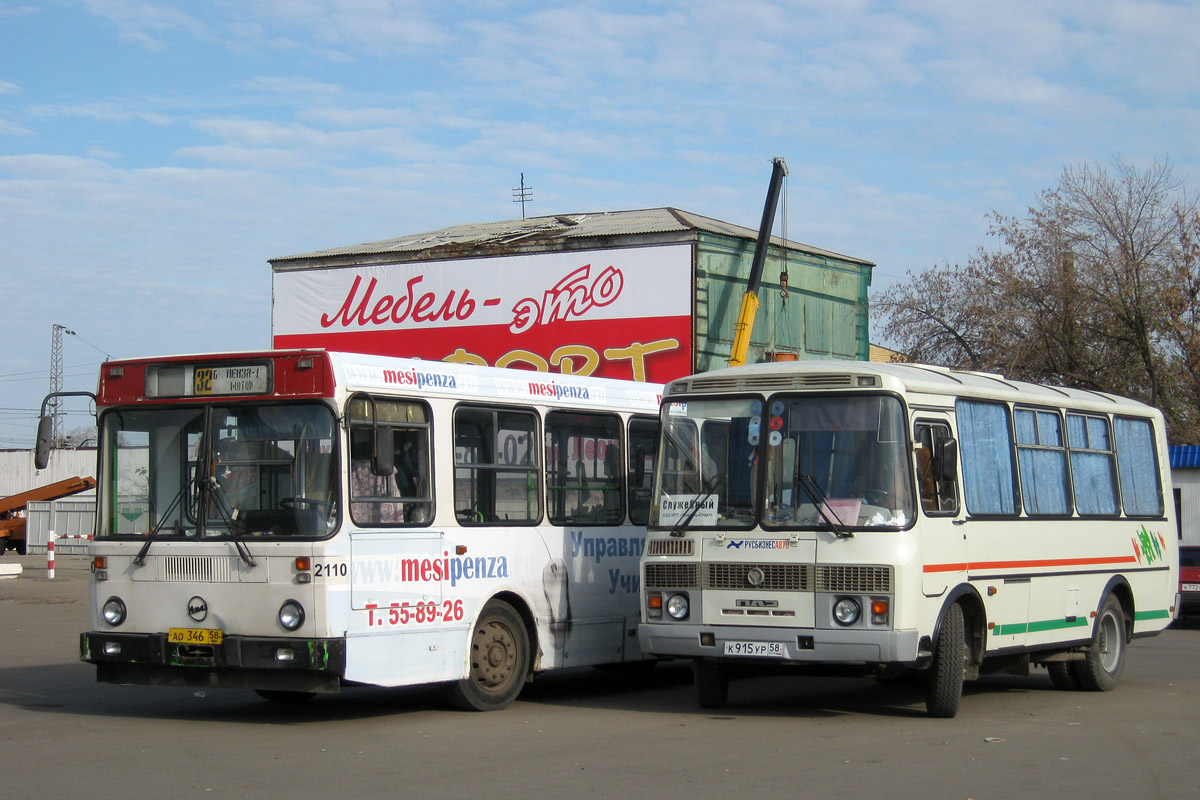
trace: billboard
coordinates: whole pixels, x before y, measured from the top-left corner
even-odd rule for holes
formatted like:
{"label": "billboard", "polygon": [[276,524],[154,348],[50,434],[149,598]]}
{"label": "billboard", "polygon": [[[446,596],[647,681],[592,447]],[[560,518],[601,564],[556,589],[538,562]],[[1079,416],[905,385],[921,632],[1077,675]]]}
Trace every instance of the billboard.
{"label": "billboard", "polygon": [[691,373],[691,244],[569,252],[550,252],[489,258],[282,271],[273,273],[272,335],[274,348],[320,347],[327,349],[646,381],[662,382]]}

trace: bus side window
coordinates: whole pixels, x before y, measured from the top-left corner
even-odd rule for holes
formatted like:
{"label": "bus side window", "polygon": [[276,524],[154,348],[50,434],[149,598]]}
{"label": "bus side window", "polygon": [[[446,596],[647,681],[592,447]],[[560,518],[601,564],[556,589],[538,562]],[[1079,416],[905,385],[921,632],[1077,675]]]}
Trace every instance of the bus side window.
{"label": "bus side window", "polygon": [[455,444],[454,487],[455,516],[461,525],[494,525],[535,524],[541,520],[541,461],[538,451],[537,415],[532,412],[502,407],[462,407],[455,410],[453,435]]}
{"label": "bus side window", "polygon": [[652,489],[657,457],[660,423],[655,419],[636,419],[630,419],[628,437],[628,500],[630,521],[638,525],[644,525],[648,523],[652,499]]}
{"label": "bus side window", "polygon": [[955,514],[958,510],[955,452],[957,448],[948,426],[942,423],[922,422],[914,427],[914,440],[916,447],[917,484],[923,511],[929,514]]}
{"label": "bus side window", "polygon": [[549,518],[552,524],[562,525],[579,524],[614,525],[622,523],[624,515],[621,492],[620,418],[614,415],[553,411],[546,415],[546,472]]}

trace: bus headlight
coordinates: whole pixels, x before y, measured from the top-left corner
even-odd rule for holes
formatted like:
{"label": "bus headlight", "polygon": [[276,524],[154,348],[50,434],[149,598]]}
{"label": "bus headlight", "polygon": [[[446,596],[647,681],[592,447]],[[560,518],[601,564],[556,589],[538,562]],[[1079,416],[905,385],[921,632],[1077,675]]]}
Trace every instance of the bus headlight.
{"label": "bus headlight", "polygon": [[301,627],[305,618],[305,614],[303,608],[298,601],[292,600],[288,600],[279,608],[278,619],[281,625],[288,631],[294,631]]}
{"label": "bus headlight", "polygon": [[861,607],[859,603],[855,598],[840,598],[835,604],[833,610],[833,615],[836,622],[841,625],[848,626],[855,624],[859,619],[861,615]]}
{"label": "bus headlight", "polygon": [[127,608],[123,601],[118,597],[115,596],[108,599],[104,604],[102,608],[102,616],[107,623],[115,627],[120,625],[125,621],[127,614]]}
{"label": "bus headlight", "polygon": [[674,594],[668,600],[666,605],[668,615],[673,619],[678,620],[683,620],[687,618],[689,613],[689,603],[687,595],[683,594]]}

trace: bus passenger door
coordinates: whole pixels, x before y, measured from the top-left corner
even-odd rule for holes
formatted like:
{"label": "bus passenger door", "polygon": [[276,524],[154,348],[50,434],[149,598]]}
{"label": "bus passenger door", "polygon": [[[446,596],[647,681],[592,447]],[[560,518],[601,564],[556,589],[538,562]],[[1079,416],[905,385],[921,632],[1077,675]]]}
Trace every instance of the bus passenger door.
{"label": "bus passenger door", "polygon": [[957,464],[957,448],[948,419],[941,415],[921,417],[915,421],[913,432],[914,453],[921,520],[919,524],[922,553],[922,591],[928,597],[941,597],[952,587],[967,579],[967,531],[962,519]]}
{"label": "bus passenger door", "polygon": [[446,636],[442,587],[448,565],[444,536],[441,532],[429,530],[394,532],[356,530],[351,532],[351,608],[347,633],[347,679],[380,685],[404,685],[446,679],[447,649],[453,637]]}

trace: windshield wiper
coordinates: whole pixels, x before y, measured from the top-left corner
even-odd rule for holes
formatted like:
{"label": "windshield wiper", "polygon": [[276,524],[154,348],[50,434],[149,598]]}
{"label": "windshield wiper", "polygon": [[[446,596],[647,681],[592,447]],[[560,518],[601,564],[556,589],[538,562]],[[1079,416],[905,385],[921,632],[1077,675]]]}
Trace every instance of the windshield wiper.
{"label": "windshield wiper", "polygon": [[839,538],[850,538],[854,535],[832,510],[827,508],[826,501],[828,497],[810,474],[795,473],[796,482],[814,505],[820,515]]}
{"label": "windshield wiper", "polygon": [[239,556],[246,565],[252,568],[258,566],[242,536],[241,529],[245,525],[240,521],[237,509],[230,509],[224,499],[223,494],[219,492],[220,487],[214,474],[210,479],[210,491],[216,502],[216,506],[222,520],[226,525]]}
{"label": "windshield wiper", "polygon": [[[159,532],[164,526],[164,522],[171,517],[173,511],[180,505],[187,484],[183,484],[163,514],[159,516],[159,520],[148,533],[145,541],[132,563],[138,566],[144,566],[146,555],[153,541]],[[175,526],[180,527],[179,520]]]}
{"label": "windshield wiper", "polygon": [[208,524],[210,507],[215,498],[217,510],[229,531],[241,560],[252,568],[258,565],[237,532],[234,518],[219,491],[219,487],[215,473],[218,462],[214,461],[212,427],[213,406],[206,406],[195,481],[198,494],[197,501],[197,512],[198,538],[203,540]]}
{"label": "windshield wiper", "polygon": [[674,537],[682,537],[686,528],[691,522],[708,499],[716,492],[717,488],[725,479],[725,472],[713,476],[708,480],[704,482],[704,492],[697,499],[688,511],[671,529],[670,535]]}

